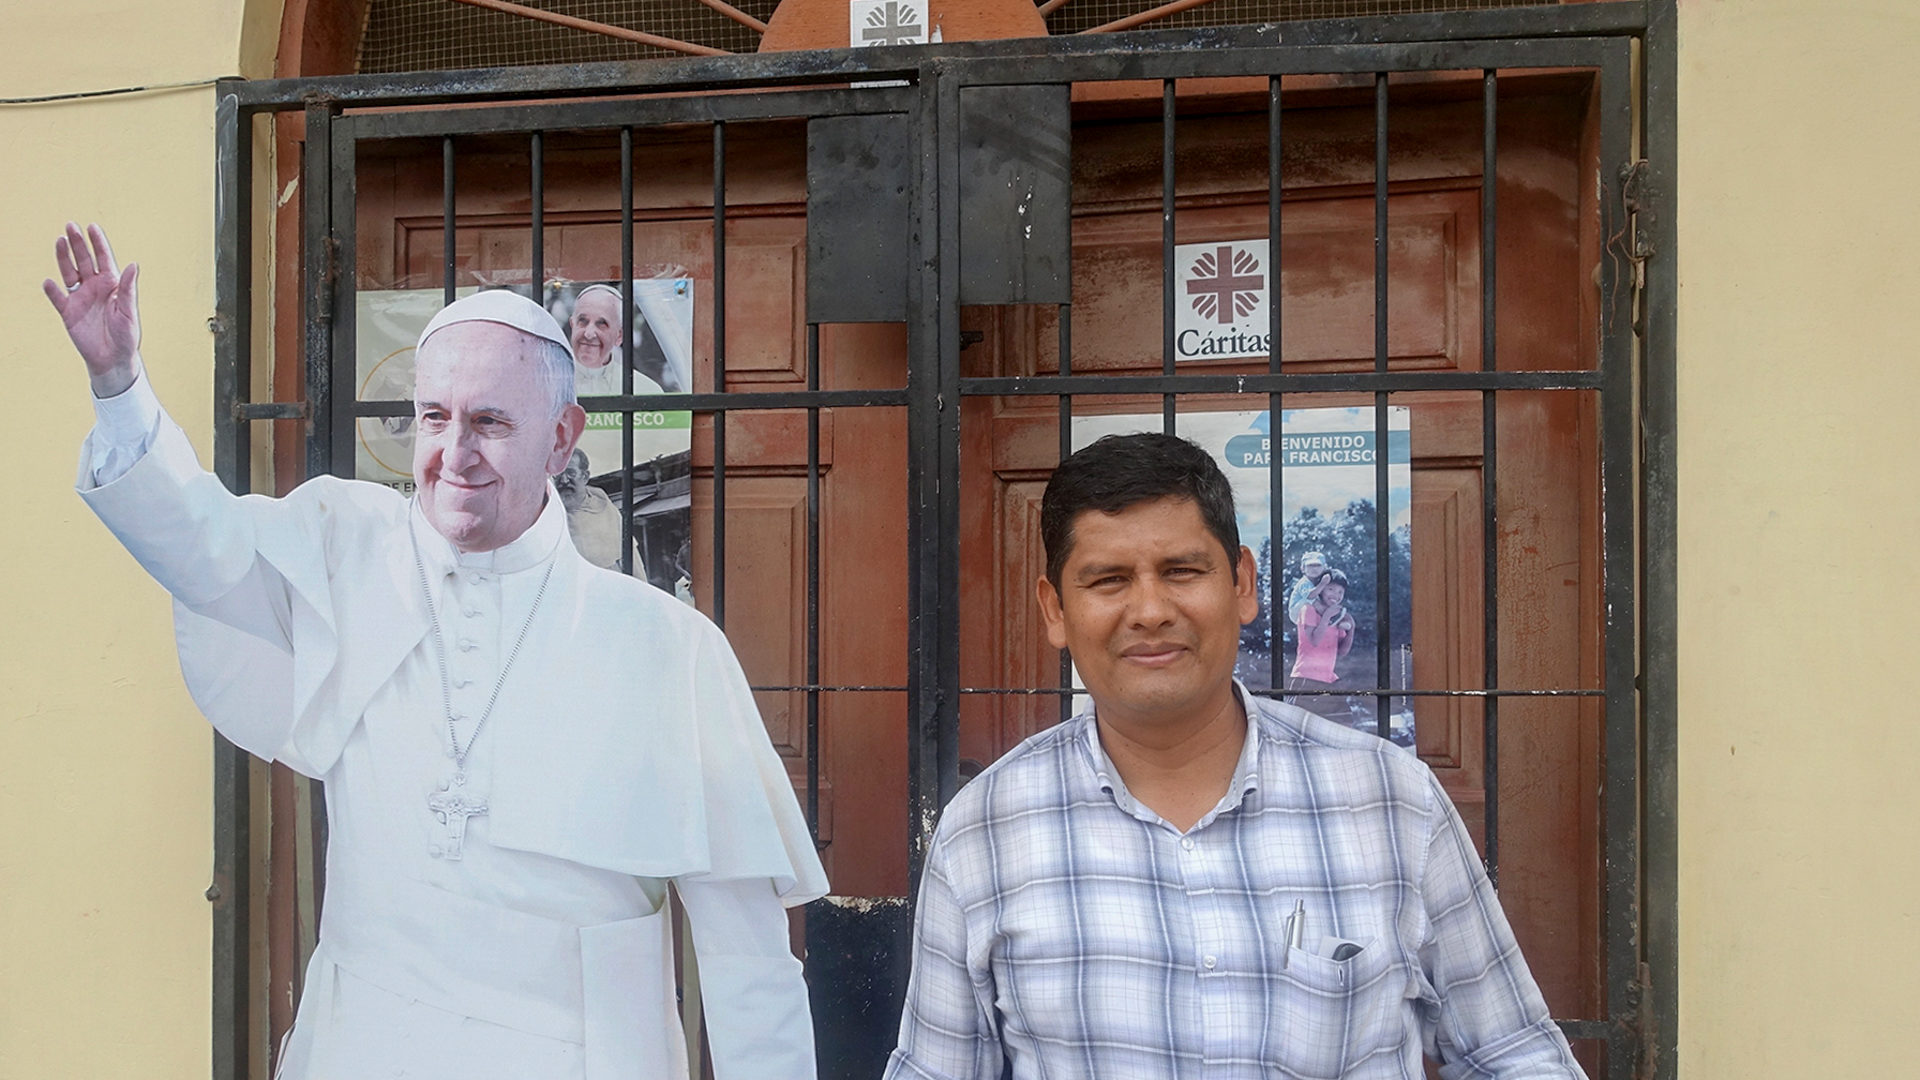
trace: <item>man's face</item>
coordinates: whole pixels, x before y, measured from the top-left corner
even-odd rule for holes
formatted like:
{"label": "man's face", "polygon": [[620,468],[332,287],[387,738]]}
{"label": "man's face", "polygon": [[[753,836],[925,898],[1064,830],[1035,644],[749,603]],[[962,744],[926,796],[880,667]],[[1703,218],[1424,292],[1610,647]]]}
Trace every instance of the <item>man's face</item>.
{"label": "man's face", "polygon": [[570,457],[567,467],[554,477],[555,486],[569,512],[577,510],[584,499],[584,491],[590,479],[588,463],[583,453],[577,450]]}
{"label": "man's face", "polygon": [[1206,526],[1196,502],[1170,497],[1137,504],[1114,514],[1086,510],[1072,524],[1072,545],[1057,588],[1043,576],[1036,587],[1050,644],[1068,650],[1103,719],[1169,730],[1210,717],[1229,696],[1241,628],[1258,614],[1252,554],[1243,546],[1232,558]]}
{"label": "man's face", "polygon": [[570,327],[570,339],[577,363],[590,368],[604,367],[609,361],[613,351],[620,343],[622,332],[618,297],[597,289],[580,296],[576,301]]}
{"label": "man's face", "polygon": [[435,529],[462,551],[488,551],[513,541],[533,523],[543,505],[548,477],[565,466],[584,425],[584,412],[571,404],[556,417],[540,372],[536,339],[501,324],[471,320],[436,331],[416,357],[414,472],[421,509]]}

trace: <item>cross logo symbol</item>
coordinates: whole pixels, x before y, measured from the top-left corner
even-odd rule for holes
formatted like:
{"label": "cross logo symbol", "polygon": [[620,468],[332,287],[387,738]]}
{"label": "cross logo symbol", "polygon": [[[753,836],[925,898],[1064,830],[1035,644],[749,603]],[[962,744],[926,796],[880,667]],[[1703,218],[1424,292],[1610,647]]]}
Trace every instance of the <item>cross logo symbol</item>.
{"label": "cross logo symbol", "polygon": [[1255,311],[1260,303],[1259,292],[1266,283],[1258,259],[1245,249],[1236,250],[1229,245],[1221,245],[1210,252],[1202,253],[1191,267],[1187,290],[1191,297],[1194,311],[1202,317],[1226,325]]}
{"label": "cross logo symbol", "polygon": [[918,43],[925,40],[925,32],[921,14],[912,4],[891,0],[887,0],[867,12],[861,35],[861,45],[892,45]]}

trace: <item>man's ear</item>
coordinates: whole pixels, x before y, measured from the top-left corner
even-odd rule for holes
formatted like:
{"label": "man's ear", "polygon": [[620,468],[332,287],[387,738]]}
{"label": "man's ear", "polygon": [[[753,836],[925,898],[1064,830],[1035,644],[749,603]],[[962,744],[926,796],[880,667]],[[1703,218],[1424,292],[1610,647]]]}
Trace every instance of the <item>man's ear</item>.
{"label": "man's ear", "polygon": [[1036,582],[1036,598],[1045,626],[1048,641],[1053,648],[1065,650],[1068,645],[1064,613],[1059,593],[1050,579],[1043,573]]}
{"label": "man's ear", "polygon": [[547,469],[548,476],[557,475],[568,467],[573,452],[584,430],[586,414],[583,408],[575,402],[566,406],[554,421],[552,446]]}
{"label": "man's ear", "polygon": [[1259,608],[1257,565],[1250,549],[1243,544],[1239,549],[1236,561],[1236,576],[1235,586],[1237,614],[1241,625],[1248,625],[1258,616]]}

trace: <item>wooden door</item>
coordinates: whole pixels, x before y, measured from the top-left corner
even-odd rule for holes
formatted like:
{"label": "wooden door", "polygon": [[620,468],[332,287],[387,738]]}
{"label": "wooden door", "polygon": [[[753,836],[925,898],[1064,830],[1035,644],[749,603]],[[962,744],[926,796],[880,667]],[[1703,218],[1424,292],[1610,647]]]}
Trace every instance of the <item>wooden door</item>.
{"label": "wooden door", "polygon": [[[1596,401],[1581,393],[1503,393],[1498,408],[1500,682],[1510,688],[1598,687],[1601,648]],[[1504,699],[1499,712],[1500,894],[1555,1016],[1600,1014],[1598,803],[1600,707],[1590,699]],[[1501,82],[1497,359],[1501,370],[1586,368],[1594,365],[1594,189],[1585,83],[1549,78]],[[1481,147],[1477,77],[1470,102],[1441,83],[1395,94],[1390,129],[1389,366],[1394,370],[1476,370],[1481,366]],[[1039,526],[1040,495],[1060,448],[1055,398],[968,398],[963,415],[962,684],[976,687],[1058,686],[1059,655],[1046,644],[1032,597],[1044,565]],[[1344,105],[1337,93],[1285,112],[1282,248],[1283,366],[1290,373],[1373,369],[1373,111],[1370,92]],[[1161,369],[1161,134],[1156,86],[1150,114],[1130,119],[1124,107],[1081,117],[1074,134],[1072,373],[1157,374]],[[1473,391],[1394,394],[1411,411],[1413,467],[1413,680],[1418,689],[1483,687],[1482,394]],[[1268,235],[1265,101],[1183,100],[1178,131],[1177,243],[1250,239]],[[1487,794],[1480,700],[1436,697],[1415,699],[1418,753],[1438,774],[1478,841],[1483,835]],[[985,338],[961,355],[967,376],[1058,374],[1056,311],[1039,307],[976,309],[965,320]],[[962,757],[987,763],[1060,715],[1054,698],[975,694],[962,697]],[[1075,397],[1075,414],[1160,411],[1157,397]],[[1372,404],[1372,394],[1288,395],[1285,409]],[[1265,409],[1263,396],[1183,399],[1183,410]],[[1263,361],[1183,361],[1182,372],[1258,373]]]}
{"label": "wooden door", "polygon": [[[839,408],[821,413],[820,684],[854,688],[821,694],[819,828],[833,891],[844,896],[900,896],[907,890],[906,705],[906,679],[906,414],[899,408]],[[1511,393],[1498,400],[1500,681],[1522,688],[1597,687],[1601,653],[1595,400],[1578,392]],[[1592,699],[1535,698],[1501,704],[1498,813],[1502,898],[1555,1016],[1599,1015],[1599,704]],[[1502,79],[1498,352],[1501,370],[1582,368],[1594,365],[1598,236],[1591,113],[1585,80],[1549,76]],[[1391,127],[1390,364],[1396,370],[1474,370],[1481,364],[1479,103],[1439,80],[1396,96]],[[1052,687],[1060,670],[1033,611],[1033,583],[1042,566],[1036,510],[1059,443],[1053,398],[969,398],[962,405],[961,679],[964,687]],[[1287,111],[1282,283],[1287,371],[1360,371],[1372,367],[1372,108],[1334,92]],[[1074,372],[1149,372],[1160,368],[1159,124],[1120,103],[1080,114],[1074,134]],[[805,411],[727,414],[725,627],[755,685],[787,687],[806,682],[807,515]],[[800,125],[762,124],[728,129],[726,389],[805,389],[805,141]],[[1481,394],[1438,392],[1394,396],[1411,409],[1414,464],[1414,683],[1418,688],[1479,688],[1483,669]],[[713,388],[711,132],[636,132],[635,263],[677,267],[695,280],[694,389]],[[1182,104],[1178,236],[1182,243],[1266,235],[1265,116],[1248,102],[1218,96]],[[438,286],[442,246],[439,145],[368,144],[358,173],[357,270],[361,288]],[[617,150],[609,138],[547,136],[545,272],[574,280],[617,279],[620,249]],[[460,284],[530,280],[528,157],[521,141],[461,141],[455,249]],[[1487,800],[1481,705],[1474,698],[1417,699],[1418,746],[1478,837]],[[1058,372],[1054,310],[1011,307],[967,310],[962,325],[983,335],[960,355],[966,376]],[[905,329],[889,325],[822,328],[819,385],[831,390],[905,385]],[[1053,698],[970,694],[961,697],[962,757],[987,763],[1059,715]],[[713,613],[713,417],[694,426],[694,594]],[[804,797],[805,693],[773,690],[759,695],[770,732]],[[1079,398],[1077,412],[1152,411],[1159,400]],[[1370,395],[1290,396],[1286,407],[1371,404]],[[1182,408],[1264,408],[1265,398],[1187,400]],[[1263,363],[1199,361],[1183,370],[1253,372]]]}

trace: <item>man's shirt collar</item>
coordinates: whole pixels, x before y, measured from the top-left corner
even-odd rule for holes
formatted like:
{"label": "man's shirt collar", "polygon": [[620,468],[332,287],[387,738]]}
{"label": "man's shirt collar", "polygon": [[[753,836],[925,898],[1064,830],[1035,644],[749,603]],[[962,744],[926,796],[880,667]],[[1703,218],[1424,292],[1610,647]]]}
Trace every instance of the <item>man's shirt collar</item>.
{"label": "man's shirt collar", "polygon": [[[1234,690],[1246,716],[1246,730],[1232,781],[1219,803],[1193,825],[1189,832],[1196,832],[1206,827],[1220,815],[1237,810],[1249,794],[1258,790],[1260,783],[1260,736],[1256,701],[1239,681],[1235,679]],[[1071,722],[1082,725],[1078,735],[1097,783],[1115,802],[1120,809],[1145,823],[1174,828],[1151,809],[1140,803],[1131,793],[1101,745],[1095,707],[1090,705]]]}

